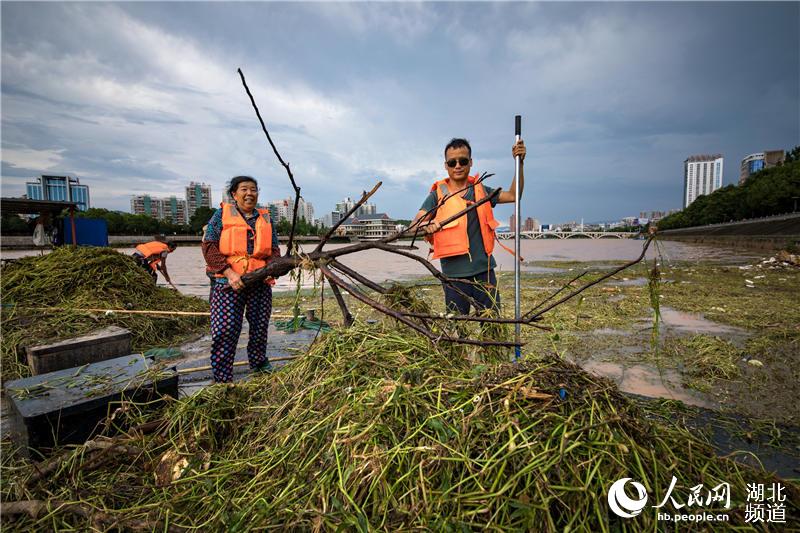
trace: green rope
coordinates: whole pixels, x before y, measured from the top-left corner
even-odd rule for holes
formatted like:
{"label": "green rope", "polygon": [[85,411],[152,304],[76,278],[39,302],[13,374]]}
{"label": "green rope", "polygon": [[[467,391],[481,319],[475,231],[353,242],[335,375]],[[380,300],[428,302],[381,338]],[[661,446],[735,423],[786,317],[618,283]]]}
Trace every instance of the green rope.
{"label": "green rope", "polygon": [[327,322],[320,320],[310,320],[305,317],[297,317],[284,321],[276,321],[274,322],[276,329],[287,332],[295,332],[301,329],[307,329],[317,331],[328,332],[331,330],[331,326]]}

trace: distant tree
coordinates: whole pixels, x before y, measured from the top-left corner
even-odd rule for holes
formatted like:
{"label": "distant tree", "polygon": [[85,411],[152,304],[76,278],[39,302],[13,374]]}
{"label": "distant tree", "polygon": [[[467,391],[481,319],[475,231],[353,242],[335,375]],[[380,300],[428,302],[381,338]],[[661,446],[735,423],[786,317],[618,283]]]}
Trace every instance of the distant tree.
{"label": "distant tree", "polygon": [[189,224],[190,231],[194,234],[197,234],[201,232],[204,225],[206,225],[216,210],[216,209],[203,206],[197,208],[195,212],[190,219]]}
{"label": "distant tree", "polygon": [[[297,221],[295,231],[295,235],[319,235],[325,228],[317,224],[309,223],[304,217],[300,217]],[[276,227],[279,235],[288,235],[291,230],[291,221],[285,218],[281,218]]]}
{"label": "distant tree", "polygon": [[768,216],[791,212],[793,208],[793,197],[800,196],[800,160],[787,161],[784,165],[761,170],[751,176],[740,186],[729,185],[710,194],[701,196],[686,208],[659,221],[657,225],[659,229],[664,230],[726,222],[758,217]]}
{"label": "distant tree", "polygon": [[800,161],[800,145],[794,147],[791,151],[787,151],[785,158],[785,163]]}
{"label": "distant tree", "polygon": [[0,232],[3,235],[29,235],[33,233],[32,229],[26,221],[21,218],[16,214],[11,214],[3,213],[0,222]]}

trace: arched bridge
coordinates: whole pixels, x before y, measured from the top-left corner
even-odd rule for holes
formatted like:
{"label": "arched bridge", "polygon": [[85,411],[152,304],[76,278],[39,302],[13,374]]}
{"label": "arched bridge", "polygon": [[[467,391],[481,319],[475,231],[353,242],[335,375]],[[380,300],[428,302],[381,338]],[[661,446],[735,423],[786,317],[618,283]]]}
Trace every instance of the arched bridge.
{"label": "arched bridge", "polygon": [[[556,238],[560,239],[579,238],[599,239],[606,238],[615,238],[619,239],[632,238],[636,238],[641,235],[636,232],[611,232],[589,231],[582,232],[578,231],[573,232],[569,231],[524,231],[519,233],[522,239],[535,239]],[[497,232],[498,239],[514,239],[514,232]]]}

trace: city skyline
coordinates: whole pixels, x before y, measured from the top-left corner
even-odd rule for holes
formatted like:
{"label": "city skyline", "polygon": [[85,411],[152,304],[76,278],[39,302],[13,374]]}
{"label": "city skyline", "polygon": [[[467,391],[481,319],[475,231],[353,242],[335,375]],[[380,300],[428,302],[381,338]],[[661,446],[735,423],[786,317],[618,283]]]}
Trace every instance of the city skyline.
{"label": "city skyline", "polygon": [[[174,224],[187,223],[198,207],[208,207],[216,210],[210,188],[207,184],[191,181],[185,188],[185,198],[181,199],[173,194],[161,197],[146,193],[142,194],[130,195],[130,208],[126,210],[111,210],[136,214],[144,214],[160,220],[170,218]],[[45,189],[55,191],[55,197],[62,200],[68,193],[63,185],[54,186],[49,182],[70,180],[72,190],[80,190],[79,209],[84,210],[88,208],[88,184],[81,185],[76,177],[42,175],[34,179],[38,181],[26,183],[27,194],[22,196],[34,199],[43,199]],[[321,217],[316,217],[313,205],[301,196],[298,205],[298,218],[303,218],[307,221],[329,227],[338,221],[343,214],[355,206],[355,201],[349,197],[335,203],[334,210],[325,212]],[[638,217],[620,215],[609,219],[585,221],[586,224],[601,225],[629,220],[657,220],[680,209],[671,209],[666,211],[640,211]],[[277,219],[290,219],[294,204],[294,199],[290,198],[260,201],[258,205],[268,207]],[[387,216],[387,213],[377,213],[376,203],[366,202],[353,213],[353,218],[376,215]],[[767,167],[783,163],[784,152],[769,152],[773,156]],[[578,225],[575,220],[560,219],[556,221],[549,221],[547,225],[562,225],[571,226]],[[523,212],[525,230],[529,231],[528,225],[537,227],[541,224],[537,218],[525,217]],[[228,182],[222,192],[225,202],[233,201],[227,192]],[[514,226],[514,216],[512,212],[509,221],[509,228]],[[753,154],[743,161],[750,161],[756,155],[765,156],[761,154]],[[401,217],[391,216],[392,220],[406,220]],[[47,187],[42,187],[41,182],[49,183]],[[103,206],[92,206],[103,209],[108,209]],[[705,156],[690,156],[691,159]],[[585,217],[580,217],[582,226]]]}
{"label": "city skyline", "polygon": [[[664,211],[682,206],[683,162],[689,154],[720,153],[728,159],[721,186],[738,183],[738,161],[763,149],[789,149],[800,143],[797,23],[800,8],[797,3],[393,4],[120,4],[2,4],[2,195],[23,195],[26,181],[41,174],[74,175],[92,187],[92,206],[126,210],[129,194],[180,195],[188,176],[200,176],[217,192],[232,175],[251,174],[259,180],[264,198],[287,198],[291,192],[288,179],[268,147],[235,71],[242,67],[277,147],[291,166],[304,197],[325,214],[334,198],[355,197],[381,179],[385,184],[371,200],[398,219],[412,218],[433,182],[444,175],[442,148],[452,136],[466,136],[473,144],[474,172],[495,172],[486,185],[507,188],[512,176],[513,115],[521,113],[528,152],[522,210],[543,220],[610,220],[647,209]],[[758,69],[758,76],[741,75],[748,64]],[[497,218],[508,218],[511,207],[498,207]]]}

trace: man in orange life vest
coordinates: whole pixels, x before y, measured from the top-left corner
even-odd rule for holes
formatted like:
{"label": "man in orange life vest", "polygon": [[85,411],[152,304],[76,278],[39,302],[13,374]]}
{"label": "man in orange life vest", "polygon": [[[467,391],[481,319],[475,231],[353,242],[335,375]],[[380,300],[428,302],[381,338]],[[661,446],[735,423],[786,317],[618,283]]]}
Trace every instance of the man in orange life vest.
{"label": "man in orange life vest", "polygon": [[[442,273],[449,278],[458,279],[450,286],[444,285],[446,307],[452,311],[462,315],[469,314],[471,304],[479,311],[486,309],[499,310],[500,296],[494,271],[496,263],[492,255],[496,238],[495,229],[499,224],[494,218],[492,208],[498,203],[514,203],[516,182],[512,180],[509,190],[501,190],[495,200],[483,204],[468,214],[442,227],[440,222],[464,209],[470,204],[492,194],[495,190],[482,184],[473,185],[479,174],[469,176],[472,163],[470,143],[465,139],[454,138],[447,145],[444,152],[447,177],[434,183],[428,196],[415,217],[414,223],[436,206],[439,200],[449,194],[453,194],[434,212],[427,216],[428,223],[424,229],[433,243],[433,259],[440,259]],[[526,149],[521,139],[512,147],[512,157],[520,156],[520,198],[524,187],[523,165]]]}
{"label": "man in orange life vest", "polygon": [[209,221],[205,231],[202,247],[207,266],[206,271],[211,280],[210,298],[212,343],[211,352],[212,373],[215,382],[233,382],[233,364],[244,316],[249,324],[247,351],[250,368],[255,371],[271,371],[272,367],[266,356],[268,328],[272,304],[271,280],[245,287],[241,275],[265,266],[271,258],[279,256],[278,235],[268,210],[257,208],[259,190],[255,179],[248,176],[237,176],[230,181],[229,192],[235,203],[222,204]]}
{"label": "man in orange life vest", "polygon": [[164,241],[155,240],[136,246],[133,256],[137,263],[150,273],[155,284],[157,280],[157,270],[161,272],[167,282],[176,290],[178,290],[171,281],[167,268],[166,261],[167,255],[176,249],[176,244],[171,241]]}

